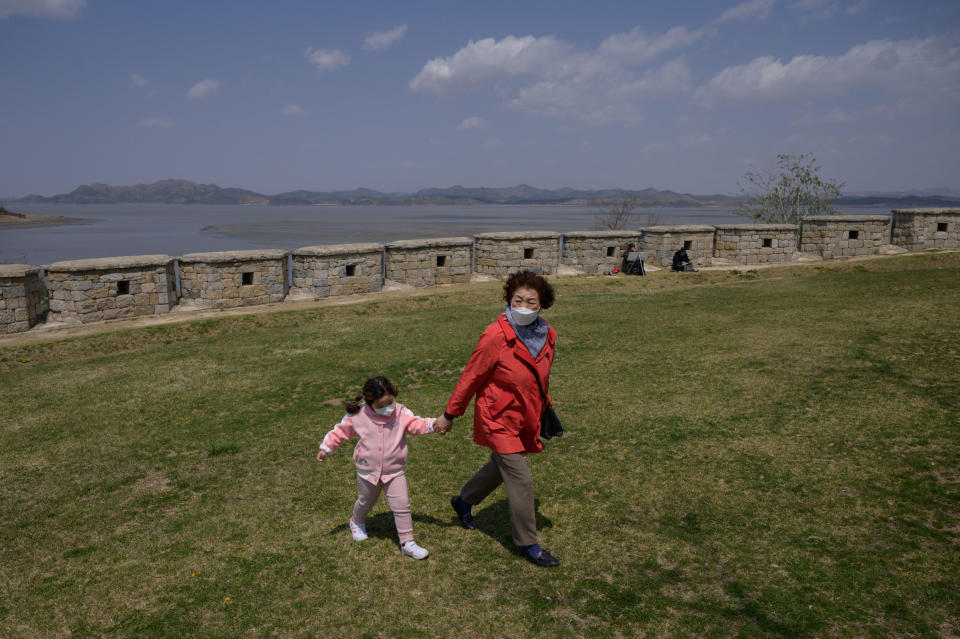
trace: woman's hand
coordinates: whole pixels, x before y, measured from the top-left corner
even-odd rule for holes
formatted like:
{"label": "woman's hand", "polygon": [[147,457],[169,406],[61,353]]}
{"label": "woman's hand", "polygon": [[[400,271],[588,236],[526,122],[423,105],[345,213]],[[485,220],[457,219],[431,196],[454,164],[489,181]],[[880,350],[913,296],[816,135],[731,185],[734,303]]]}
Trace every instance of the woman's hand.
{"label": "woman's hand", "polygon": [[327,453],[321,449],[318,453],[317,456],[317,461],[322,463],[327,455]]}
{"label": "woman's hand", "polygon": [[447,419],[443,414],[435,420],[435,428],[440,435],[444,435],[452,429],[452,420]]}

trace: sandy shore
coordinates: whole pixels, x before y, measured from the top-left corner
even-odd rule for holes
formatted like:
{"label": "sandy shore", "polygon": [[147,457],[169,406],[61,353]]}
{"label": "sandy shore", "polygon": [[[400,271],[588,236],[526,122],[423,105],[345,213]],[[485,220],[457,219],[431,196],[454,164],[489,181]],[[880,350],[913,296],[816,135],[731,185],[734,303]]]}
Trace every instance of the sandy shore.
{"label": "sandy shore", "polygon": [[92,221],[82,218],[77,218],[47,215],[27,214],[19,214],[15,215],[7,214],[0,214],[0,229],[36,228],[41,227],[65,225],[81,225],[92,224]]}

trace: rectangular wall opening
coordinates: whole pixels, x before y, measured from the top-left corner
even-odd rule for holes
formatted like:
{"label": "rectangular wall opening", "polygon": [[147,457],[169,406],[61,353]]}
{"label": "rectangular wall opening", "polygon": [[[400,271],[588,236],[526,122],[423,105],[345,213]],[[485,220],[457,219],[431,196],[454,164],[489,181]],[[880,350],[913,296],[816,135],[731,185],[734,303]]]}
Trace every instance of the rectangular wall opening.
{"label": "rectangular wall opening", "polygon": [[947,232],[948,230],[948,223],[944,222],[938,222],[937,225],[937,232]]}
{"label": "rectangular wall opening", "polygon": [[437,255],[436,258],[436,266],[439,267],[444,267],[446,264],[446,257],[448,256],[442,255]]}
{"label": "rectangular wall opening", "polygon": [[128,281],[117,281],[117,295],[125,295],[129,294],[130,282]]}
{"label": "rectangular wall opening", "polygon": [[615,247],[610,246],[606,248],[606,256],[609,257],[613,257],[615,254]]}
{"label": "rectangular wall opening", "polygon": [[859,235],[859,231],[855,230],[852,230],[848,232],[848,239],[854,240],[858,239]]}
{"label": "rectangular wall opening", "polygon": [[242,286],[248,286],[253,284],[253,272],[244,272],[241,274],[242,280]]}
{"label": "rectangular wall opening", "polygon": [[355,276],[356,272],[356,265],[346,265],[345,270],[345,274],[348,278],[349,277]]}
{"label": "rectangular wall opening", "polygon": [[534,249],[532,248],[524,248],[524,259],[532,259],[534,256]]}
{"label": "rectangular wall opening", "polygon": [[772,248],[772,238],[763,238],[762,241],[762,247],[768,248]]}
{"label": "rectangular wall opening", "polygon": [[683,242],[683,246],[684,250],[691,250],[692,248],[692,241],[690,240],[686,240]]}

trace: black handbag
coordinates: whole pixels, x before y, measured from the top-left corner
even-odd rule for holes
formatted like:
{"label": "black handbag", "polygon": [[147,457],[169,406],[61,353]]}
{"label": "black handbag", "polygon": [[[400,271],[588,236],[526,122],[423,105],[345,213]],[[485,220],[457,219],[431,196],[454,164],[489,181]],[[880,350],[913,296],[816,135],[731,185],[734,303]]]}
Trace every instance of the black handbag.
{"label": "black handbag", "polygon": [[546,404],[543,412],[541,416],[541,427],[540,436],[545,439],[550,439],[553,437],[561,437],[563,433],[562,425],[553,408],[550,404]]}
{"label": "black handbag", "polygon": [[540,437],[548,440],[554,437],[562,437],[563,433],[563,428],[561,423],[547,397],[535,367],[526,362],[531,369],[537,382],[544,404],[544,409],[541,416],[540,424],[541,428],[540,433]]}

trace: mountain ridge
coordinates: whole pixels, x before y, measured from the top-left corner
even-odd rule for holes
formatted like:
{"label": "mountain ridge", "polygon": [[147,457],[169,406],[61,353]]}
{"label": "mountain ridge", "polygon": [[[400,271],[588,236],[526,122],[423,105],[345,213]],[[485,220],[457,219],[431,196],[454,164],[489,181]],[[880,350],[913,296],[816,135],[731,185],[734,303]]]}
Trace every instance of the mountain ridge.
{"label": "mountain ridge", "polygon": [[[636,190],[618,188],[590,190],[583,190],[566,187],[558,189],[542,189],[526,184],[504,187],[465,187],[461,185],[425,188],[413,193],[388,193],[362,187],[349,190],[327,191],[297,190],[271,195],[234,187],[222,188],[215,184],[203,184],[181,179],[165,179],[153,183],[128,186],[113,186],[99,182],[80,186],[68,193],[48,197],[32,194],[13,201],[29,203],[114,204],[156,203],[161,204],[280,205],[393,205],[472,204],[477,205],[548,204],[608,206],[623,200],[636,200],[638,206],[690,207],[728,205],[741,201],[739,197],[722,195],[693,195],[651,188]],[[841,196],[836,204],[852,206],[886,206],[906,208],[924,206],[960,207],[960,198],[947,194],[920,195],[916,191],[905,194],[872,194]]]}

